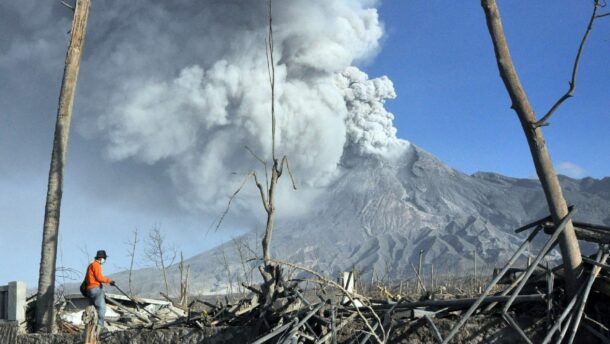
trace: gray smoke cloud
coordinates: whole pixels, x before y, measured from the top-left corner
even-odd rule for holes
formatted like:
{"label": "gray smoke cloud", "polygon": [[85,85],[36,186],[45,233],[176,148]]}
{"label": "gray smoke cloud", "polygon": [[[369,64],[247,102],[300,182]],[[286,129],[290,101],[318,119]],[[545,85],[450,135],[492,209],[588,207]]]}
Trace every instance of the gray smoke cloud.
{"label": "gray smoke cloud", "polygon": [[[133,162],[147,166],[154,175],[165,174],[175,188],[175,196],[183,207],[212,214],[220,212],[245,174],[255,168],[261,178],[264,174],[259,163],[244,147],[248,147],[263,159],[270,160],[270,94],[265,47],[268,25],[266,1],[181,1],[137,0],[121,3],[99,0],[92,4],[75,110],[76,132],[91,142],[98,143],[108,159],[117,163]],[[303,210],[303,204],[335,177],[346,150],[363,154],[389,154],[406,144],[397,138],[392,115],[383,108],[385,100],[396,97],[391,81],[385,77],[371,79],[355,66],[371,60],[378,51],[383,29],[375,7],[378,2],[369,0],[292,0],[274,2],[273,7],[276,79],[277,151],[289,157],[300,191],[291,193],[288,180],[283,180],[279,198],[287,212]],[[18,5],[3,4],[7,19],[15,16],[24,36],[0,43],[10,49],[0,56],[0,67],[13,68],[17,62],[37,57],[31,64],[36,71],[30,83],[62,65],[58,62],[45,62],[44,55],[61,61],[71,14],[59,5],[25,0]],[[256,189],[248,182],[236,206],[243,210],[257,202]],[[27,18],[33,5],[37,5],[36,18]]]}
{"label": "gray smoke cloud", "polygon": [[[270,93],[265,46],[267,25],[264,1],[252,2],[225,1],[211,2],[193,18],[203,23],[202,30],[190,39],[186,49],[203,54],[191,63],[173,64],[180,70],[168,70],[156,76],[146,73],[129,75],[132,68],[124,72],[128,77],[116,78],[115,91],[109,94],[109,102],[114,105],[102,113],[95,123],[99,134],[107,138],[107,156],[115,160],[134,159],[150,165],[165,162],[183,205],[208,211],[218,211],[225,206],[229,195],[248,171],[260,166],[244,147],[248,147],[260,157],[269,160],[270,153]],[[278,131],[277,144],[279,153],[288,155],[300,187],[318,189],[334,177],[346,146],[354,145],[360,153],[381,153],[398,144],[391,116],[383,107],[384,100],[396,97],[391,81],[385,77],[369,80],[367,75],[351,65],[374,57],[384,30],[371,1],[310,1],[276,2],[273,9]],[[129,51],[131,60],[159,60],[147,45],[129,48],[135,43],[124,38],[112,44],[106,52],[112,62],[107,68],[116,69],[124,60],[125,51]],[[300,199],[298,209],[302,209],[303,193],[291,196],[287,188],[282,188],[280,199],[289,204],[295,199]],[[256,196],[254,188],[246,188],[240,198],[242,207],[249,206]],[[162,45],[164,52],[172,50],[173,40],[155,39],[155,46]],[[160,6],[159,11],[173,12],[177,9]],[[173,17],[167,13],[160,18]]]}

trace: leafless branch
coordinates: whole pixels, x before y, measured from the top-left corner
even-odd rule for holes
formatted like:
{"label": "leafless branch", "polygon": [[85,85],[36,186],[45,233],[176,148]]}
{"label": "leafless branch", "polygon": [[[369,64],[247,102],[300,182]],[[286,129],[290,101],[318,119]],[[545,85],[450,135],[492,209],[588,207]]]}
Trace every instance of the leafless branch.
{"label": "leafless branch", "polygon": [[298,190],[297,189],[293,174],[290,167],[288,157],[285,155],[282,160],[279,171],[278,171],[280,176],[283,172],[283,170],[284,164],[287,168],[288,172],[291,179],[292,185],[294,190]]}
{"label": "leafless branch", "polygon": [[[150,230],[147,242],[148,246],[145,252],[147,258],[155,264],[157,268],[161,270],[163,275],[166,292],[169,296],[169,286],[167,278],[167,267],[171,266],[174,262],[177,254],[176,248],[168,246],[164,236],[158,226],[155,226]],[[167,259],[167,253],[173,254],[171,259]]]}
{"label": "leafless branch", "polygon": [[257,160],[266,168],[267,164],[267,162],[254,153],[247,145],[243,147]]}
{"label": "leafless branch", "polygon": [[128,246],[128,255],[130,258],[130,263],[128,281],[128,286],[130,294],[133,297],[132,279],[134,263],[135,259],[135,255],[137,243],[139,242],[138,237],[138,228],[135,228],[133,232],[133,240],[126,242]]}
{"label": "leafless branch", "polygon": [[233,285],[231,269],[226,256],[225,250],[221,247],[222,260],[221,263],[227,275],[228,282],[227,289],[227,297],[231,297],[233,293]]}
{"label": "leafless branch", "polygon": [[[238,246],[246,248],[254,258],[255,259],[259,259],[257,252],[248,244],[244,242],[246,240],[234,238],[232,240],[236,246],[237,248]],[[244,257],[244,261],[248,261],[250,259],[245,259]]]}
{"label": "leafless branch", "polygon": [[180,276],[180,285],[179,304],[185,307],[188,303],[188,294],[189,284],[188,286],[191,265],[188,263],[185,274],[184,269],[184,263],[183,254],[181,250],[180,255],[180,262],[179,266]]}
{"label": "leafless branch", "polygon": [[62,266],[58,266],[56,270],[57,272],[56,271],[57,276],[63,279],[63,284],[65,284],[65,279],[72,280],[77,280],[82,278],[82,272],[73,268]]}
{"label": "leafless branch", "polygon": [[610,12],[606,13],[605,13],[597,15],[596,18],[600,18],[610,16]]}
{"label": "leafless branch", "polygon": [[272,23],[272,1],[268,0],[268,13],[269,21],[268,36],[266,48],[267,59],[268,67],[268,71],[270,79],[271,97],[271,105],[272,127],[272,158],[275,162],[275,128],[276,124],[275,117],[275,79],[274,58],[273,54],[274,50],[274,45]]}
{"label": "leafless branch", "polygon": [[[242,270],[242,274],[245,281],[248,285],[252,283],[253,277],[253,272],[255,268],[253,265],[248,263],[248,259],[246,256],[247,252],[245,250],[249,251],[249,253],[255,257],[257,257],[256,253],[246,242],[245,238],[232,238],[233,243],[236,250],[240,259],[241,266]],[[241,283],[238,282],[238,285],[243,285],[243,282]],[[239,278],[239,274],[237,277]]]}
{"label": "leafless branch", "polygon": [[257,155],[247,146],[245,146],[245,149],[257,160],[263,165],[265,173],[266,190],[267,189],[269,189],[268,173],[267,168],[267,161],[264,160]]}
{"label": "leafless branch", "polygon": [[89,250],[87,245],[85,242],[84,246],[79,246],[78,248],[81,253],[85,258],[85,264],[83,265],[87,266],[90,262],[92,257],[93,256],[89,254]]}
{"label": "leafless branch", "polygon": [[424,293],[428,293],[427,292],[424,282],[421,277],[414,265],[411,262],[410,264],[411,266],[416,275],[417,279],[424,291]]}
{"label": "leafless branch", "polygon": [[62,5],[63,5],[73,11],[75,11],[75,7],[63,1],[60,1]]}
{"label": "leafless branch", "polygon": [[265,195],[265,191],[259,181],[255,172],[251,172],[252,176],[254,177],[255,183],[260,192],[261,200],[267,213],[271,212],[271,208],[269,204]]}
{"label": "leafless branch", "polygon": [[589,21],[584,35],[580,43],[576,57],[574,62],[571,79],[569,83],[569,89],[564,95],[560,97],[545,115],[538,121],[533,125],[535,128],[548,125],[548,121],[554,113],[564,101],[572,97],[574,94],[576,86],[576,81],[580,59],[582,55],[584,48],[586,42],[590,34],[594,22],[597,17],[597,11],[600,6],[599,0],[595,0],[594,2],[592,15]]}
{"label": "leafless branch", "polygon": [[[250,172],[245,176],[240,184],[240,185],[236,190],[231,196],[224,211],[223,212],[220,216],[215,227],[215,231],[217,231],[222,223],[225,217],[228,213],[233,200],[242,189],[250,176],[253,172]],[[209,228],[208,231],[209,233]]]}

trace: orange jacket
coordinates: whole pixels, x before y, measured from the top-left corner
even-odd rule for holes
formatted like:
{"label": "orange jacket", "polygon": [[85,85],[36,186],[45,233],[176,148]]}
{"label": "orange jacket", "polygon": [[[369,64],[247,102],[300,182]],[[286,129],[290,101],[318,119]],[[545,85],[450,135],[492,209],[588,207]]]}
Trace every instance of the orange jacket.
{"label": "orange jacket", "polygon": [[87,289],[91,289],[99,286],[103,283],[109,284],[113,281],[103,276],[101,264],[96,259],[87,267],[86,279]]}

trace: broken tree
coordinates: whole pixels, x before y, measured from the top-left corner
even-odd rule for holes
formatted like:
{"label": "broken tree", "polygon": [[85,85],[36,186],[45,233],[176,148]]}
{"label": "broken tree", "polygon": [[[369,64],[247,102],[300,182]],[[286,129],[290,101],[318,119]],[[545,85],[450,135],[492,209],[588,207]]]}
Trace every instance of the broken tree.
{"label": "broken tree", "polygon": [[36,312],[36,327],[38,331],[54,332],[55,323],[54,304],[56,263],[60,211],[63,186],[63,175],[67,157],[67,151],[73,104],[84,41],[90,4],[90,0],[77,0],[74,10],[74,16],[71,31],[70,41],[67,53],[64,72],[60,94],[58,110],[48,183],[43,232]]}
{"label": "broken tree", "polygon": [[245,148],[255,159],[263,165],[265,176],[265,186],[262,185],[255,171],[251,171],[246,175],[238,189],[231,196],[224,212],[220,217],[215,229],[218,229],[228,211],[233,200],[241,190],[249,178],[253,177],[255,184],[259,191],[262,203],[267,216],[265,231],[262,241],[263,261],[263,265],[258,267],[264,282],[261,286],[261,292],[264,308],[268,308],[273,302],[275,296],[278,291],[277,288],[281,279],[281,267],[273,262],[271,254],[271,243],[276,213],[275,200],[277,184],[284,171],[285,166],[291,179],[293,189],[296,190],[296,185],[290,167],[288,158],[285,154],[281,159],[277,159],[276,150],[276,125],[275,102],[275,70],[274,51],[272,9],[272,1],[268,0],[267,4],[268,14],[268,29],[266,43],[266,52],[268,73],[271,95],[270,114],[271,112],[271,176],[269,176],[268,169],[268,161],[261,158],[257,155],[247,146]]}
{"label": "broken tree", "polygon": [[[267,219],[265,233],[262,242],[264,265],[265,266],[259,269],[264,280],[262,287],[264,302],[266,306],[271,305],[276,291],[277,281],[280,277],[280,267],[271,262],[271,242],[273,229],[275,218],[275,195],[277,183],[283,172],[284,165],[291,174],[287,156],[284,155],[280,163],[276,156],[275,147],[276,120],[275,115],[275,72],[273,48],[272,7],[272,1],[268,0],[269,27],[268,36],[266,47],[271,95],[271,122],[272,130],[271,145],[272,157],[271,176],[268,184],[268,188],[264,190],[262,186],[259,182],[254,171],[253,174],[257,188],[259,189],[264,208],[267,214]],[[294,190],[296,187],[292,179]]]}
{"label": "broken tree", "polygon": [[[542,185],[552,218],[557,226],[568,213],[568,207],[542,133],[541,127],[549,124],[548,120],[562,103],[574,94],[577,72],[581,54],[595,19],[600,17],[596,12],[601,5],[599,0],[595,0],[593,12],[586,31],[579,48],[572,71],[572,77],[568,92],[560,98],[542,118],[538,120],[521,83],[511,57],[502,24],[500,13],[495,0],[482,0],[481,3],[485,13],[488,28],[494,46],[494,50],[499,71],[512,102],[511,108],[517,113],[529,146],[538,177]],[[570,219],[559,239],[559,243],[566,275],[566,282],[567,292],[571,296],[576,293],[578,286],[578,281],[582,274],[583,267],[580,249],[573,225]]]}

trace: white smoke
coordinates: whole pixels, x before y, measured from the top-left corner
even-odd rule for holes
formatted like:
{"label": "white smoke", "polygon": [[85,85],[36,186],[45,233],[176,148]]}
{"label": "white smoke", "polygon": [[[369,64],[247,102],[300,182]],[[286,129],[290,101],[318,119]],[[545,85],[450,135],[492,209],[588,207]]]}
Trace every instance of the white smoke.
{"label": "white smoke", "polygon": [[349,67],[342,73],[337,75],[337,84],[342,91],[348,108],[346,123],[346,129],[349,145],[360,154],[392,154],[396,148],[402,146],[405,142],[396,138],[396,129],[393,125],[394,116],[384,108],[385,99],[392,99],[396,97],[392,82],[385,76],[370,80],[366,74],[355,67]]}
{"label": "white smoke", "polygon": [[[152,6],[126,37],[110,35],[117,42],[103,44],[100,51],[107,58],[99,62],[99,85],[113,85],[106,97],[107,106],[96,121],[97,130],[108,141],[107,154],[114,160],[134,159],[150,165],[165,164],[178,191],[179,199],[184,206],[216,213],[225,206],[228,198],[248,171],[258,169],[259,178],[265,176],[258,161],[245,150],[246,145],[262,159],[270,160],[270,92],[265,47],[267,26],[266,1],[234,1],[207,2],[190,17],[184,7],[140,1],[140,6]],[[309,190],[315,190],[333,179],[346,147],[361,154],[383,154],[402,144],[392,124],[393,116],[383,108],[384,101],[395,97],[392,82],[386,77],[370,80],[367,75],[351,65],[372,58],[378,50],[383,29],[373,2],[362,0],[294,0],[273,2],[276,83],[277,151],[288,156],[301,191],[295,194],[282,187],[280,200],[301,210]],[[241,205],[246,207],[256,195],[253,186],[243,190]],[[121,19],[121,12],[115,12],[105,22]],[[191,33],[188,26],[196,22],[199,32]],[[133,42],[137,34],[146,36]],[[175,20],[175,16],[182,16],[182,21]],[[288,176],[282,183],[289,185]]]}

